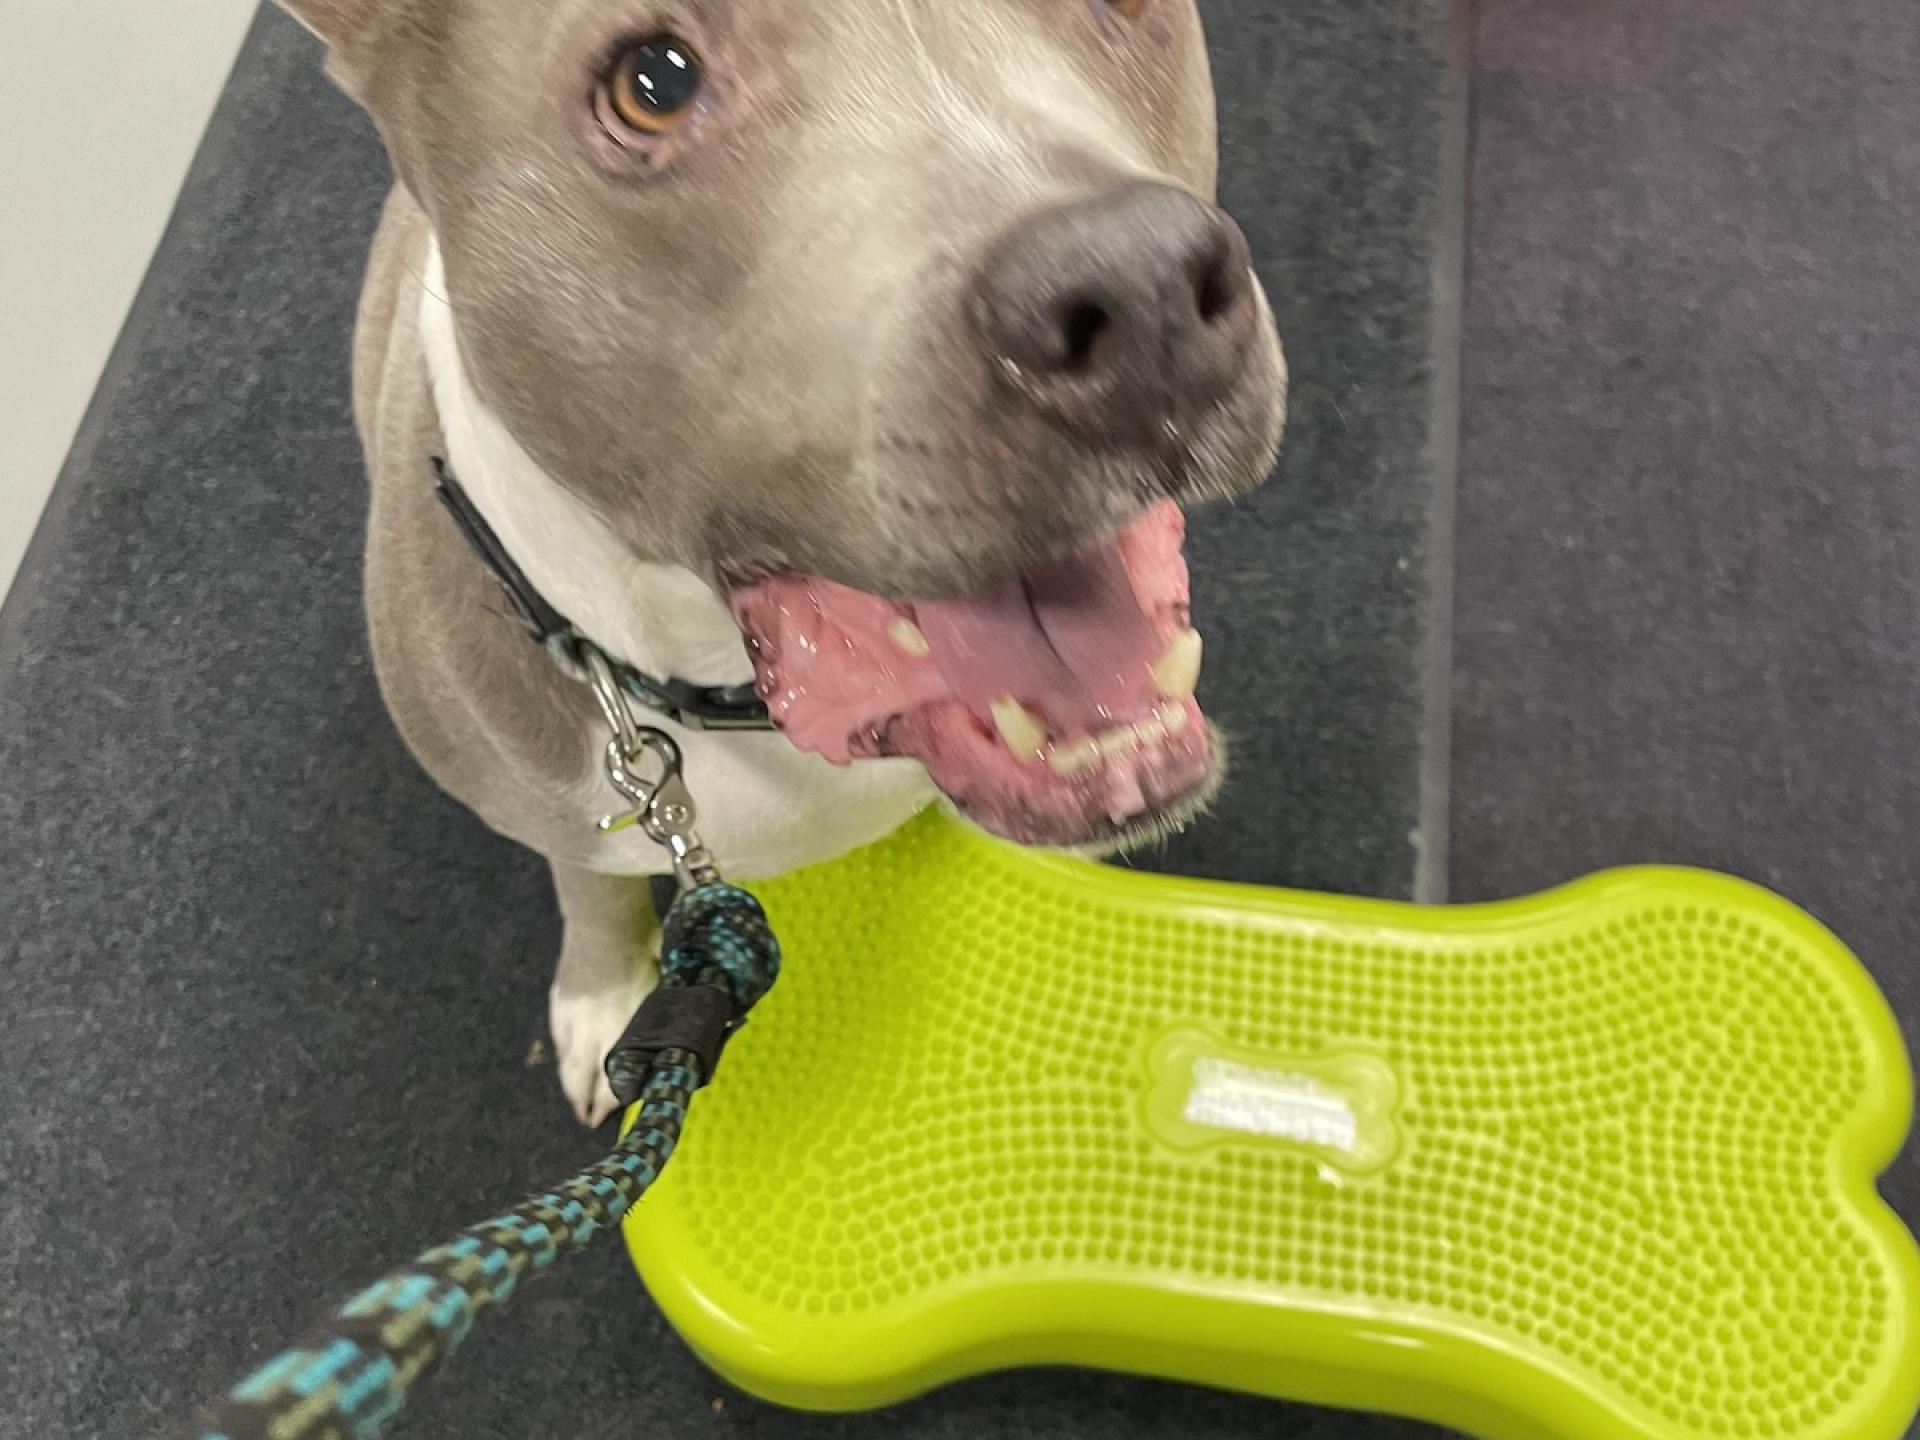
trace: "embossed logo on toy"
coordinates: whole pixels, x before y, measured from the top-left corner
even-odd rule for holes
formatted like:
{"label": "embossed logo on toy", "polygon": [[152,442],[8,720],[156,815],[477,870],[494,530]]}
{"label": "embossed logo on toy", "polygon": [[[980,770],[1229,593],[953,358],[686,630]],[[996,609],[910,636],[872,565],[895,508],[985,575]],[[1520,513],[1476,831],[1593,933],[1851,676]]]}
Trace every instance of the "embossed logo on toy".
{"label": "embossed logo on toy", "polygon": [[1237,1047],[1199,1029],[1181,1029],[1163,1037],[1152,1049],[1146,1109],[1149,1130],[1162,1142],[1185,1151],[1234,1142],[1293,1146],[1347,1175],[1369,1174],[1385,1168],[1400,1152],[1404,1138],[1398,1116],[1403,1088],[1399,1075],[1381,1056],[1356,1049],[1337,1049],[1315,1056],[1286,1056]]}

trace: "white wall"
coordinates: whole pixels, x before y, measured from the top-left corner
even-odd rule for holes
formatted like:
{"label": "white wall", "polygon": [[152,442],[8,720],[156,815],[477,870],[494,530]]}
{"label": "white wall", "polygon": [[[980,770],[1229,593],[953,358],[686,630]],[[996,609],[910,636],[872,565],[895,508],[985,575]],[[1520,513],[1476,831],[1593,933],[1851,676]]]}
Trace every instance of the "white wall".
{"label": "white wall", "polygon": [[165,0],[147,5],[118,0],[5,0],[0,5],[0,594],[9,584],[168,215],[181,180],[255,7],[254,0]]}

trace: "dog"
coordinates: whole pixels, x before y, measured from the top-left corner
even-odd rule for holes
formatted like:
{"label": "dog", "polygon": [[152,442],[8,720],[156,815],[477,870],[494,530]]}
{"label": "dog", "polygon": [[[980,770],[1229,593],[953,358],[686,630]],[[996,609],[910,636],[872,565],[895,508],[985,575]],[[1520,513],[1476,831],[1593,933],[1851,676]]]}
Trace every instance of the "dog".
{"label": "dog", "polygon": [[436,463],[541,606],[633,674],[762,699],[774,732],[654,721],[680,742],[708,848],[728,875],[751,879],[828,858],[884,835],[941,796],[981,827],[1025,844],[1112,849],[1184,824],[1219,785],[1222,749],[1194,699],[1202,642],[1188,619],[1182,506],[1250,491],[1273,468],[1285,416],[1286,363],[1242,233],[1214,203],[1218,148],[1210,71],[1193,0],[283,0],[327,44],[329,72],[378,124],[396,172],[364,282],[354,357],[355,409],[372,479],[365,594],[380,690],[407,745],[434,779],[491,826],[550,861],[564,928],[549,1015],[562,1084],[579,1119],[597,1125],[615,1108],[602,1059],[655,979],[651,877],[670,869],[667,854],[638,829],[605,834],[607,723],[589,688],[526,636],[436,498]]}

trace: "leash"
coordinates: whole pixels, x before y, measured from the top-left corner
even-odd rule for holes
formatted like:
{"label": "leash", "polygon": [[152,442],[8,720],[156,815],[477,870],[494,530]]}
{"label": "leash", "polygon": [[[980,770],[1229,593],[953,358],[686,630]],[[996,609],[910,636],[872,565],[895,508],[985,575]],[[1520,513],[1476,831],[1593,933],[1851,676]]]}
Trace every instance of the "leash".
{"label": "leash", "polygon": [[479,1317],[503,1307],[524,1284],[615,1228],[661,1174],[680,1140],[692,1096],[711,1078],[726,1040],[778,978],[781,951],[757,899],[721,878],[696,829],[697,813],[683,775],[680,749],[665,732],[637,724],[611,664],[594,648],[582,652],[586,674],[611,732],[604,759],[609,783],[634,808],[599,822],[605,833],[637,825],[672,854],[678,893],[662,925],[661,985],[644,1001],[606,1062],[608,1078],[619,1103],[641,1109],[615,1151],[561,1183],[431,1249],[364,1289],[306,1335],[241,1381],[186,1433],[194,1440],[371,1440],[401,1414],[414,1388],[458,1350]]}

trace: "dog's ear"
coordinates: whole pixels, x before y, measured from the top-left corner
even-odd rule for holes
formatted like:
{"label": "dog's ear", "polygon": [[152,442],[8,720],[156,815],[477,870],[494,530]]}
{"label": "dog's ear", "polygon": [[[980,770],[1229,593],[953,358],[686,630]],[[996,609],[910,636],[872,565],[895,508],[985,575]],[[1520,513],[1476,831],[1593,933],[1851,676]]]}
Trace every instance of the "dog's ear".
{"label": "dog's ear", "polygon": [[382,39],[400,18],[415,7],[415,0],[278,0],[281,6],[328,45],[328,71],[341,88],[363,103],[367,103],[370,75],[383,48]]}
{"label": "dog's ear", "polygon": [[337,52],[350,49],[372,24],[382,6],[381,0],[279,0],[286,9]]}

